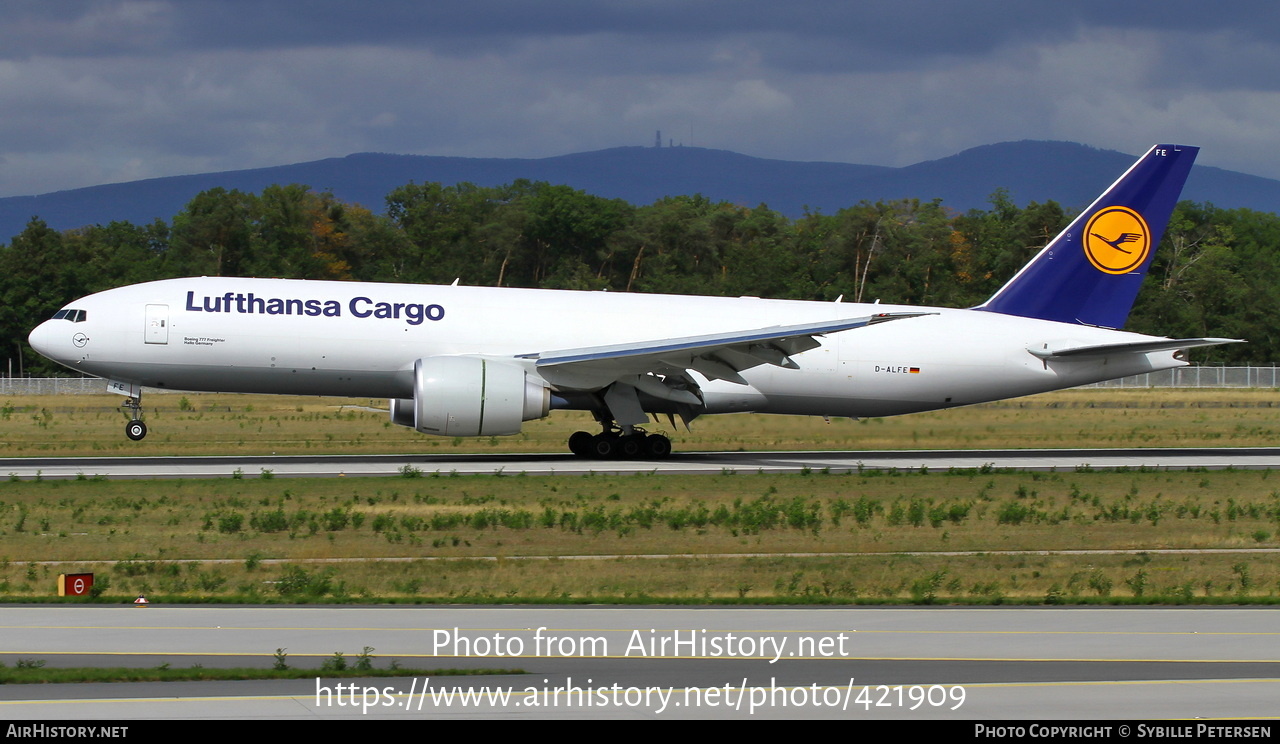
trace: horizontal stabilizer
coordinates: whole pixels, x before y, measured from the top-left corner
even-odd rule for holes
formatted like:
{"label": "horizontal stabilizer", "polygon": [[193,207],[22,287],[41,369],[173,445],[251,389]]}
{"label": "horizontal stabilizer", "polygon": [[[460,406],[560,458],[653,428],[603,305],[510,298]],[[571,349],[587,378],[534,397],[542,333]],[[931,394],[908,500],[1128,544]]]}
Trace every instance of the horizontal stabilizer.
{"label": "horizontal stabilizer", "polygon": [[1032,355],[1045,360],[1074,359],[1086,359],[1119,354],[1142,354],[1163,351],[1167,351],[1244,342],[1238,339],[1210,338],[1190,338],[1188,339],[1160,339],[1149,341],[1083,346],[1058,349],[1027,349]]}

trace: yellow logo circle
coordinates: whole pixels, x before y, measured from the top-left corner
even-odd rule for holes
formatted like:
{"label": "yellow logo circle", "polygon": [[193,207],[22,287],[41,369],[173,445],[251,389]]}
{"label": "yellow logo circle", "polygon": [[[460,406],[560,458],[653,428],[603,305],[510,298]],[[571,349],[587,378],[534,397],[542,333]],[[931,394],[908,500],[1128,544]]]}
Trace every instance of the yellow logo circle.
{"label": "yellow logo circle", "polygon": [[1103,272],[1111,274],[1126,274],[1141,266],[1150,253],[1150,230],[1143,217],[1129,207],[1113,206],[1098,211],[1088,222],[1083,239],[1084,252],[1093,266]]}

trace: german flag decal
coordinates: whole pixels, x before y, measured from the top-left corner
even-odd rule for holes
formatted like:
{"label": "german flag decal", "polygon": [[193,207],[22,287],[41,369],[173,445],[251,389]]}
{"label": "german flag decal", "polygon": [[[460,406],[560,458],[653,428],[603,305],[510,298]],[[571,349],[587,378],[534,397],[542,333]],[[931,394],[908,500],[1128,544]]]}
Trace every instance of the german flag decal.
{"label": "german flag decal", "polygon": [[920,368],[916,367],[912,367],[909,369],[909,373],[913,374],[917,374],[920,373]]}

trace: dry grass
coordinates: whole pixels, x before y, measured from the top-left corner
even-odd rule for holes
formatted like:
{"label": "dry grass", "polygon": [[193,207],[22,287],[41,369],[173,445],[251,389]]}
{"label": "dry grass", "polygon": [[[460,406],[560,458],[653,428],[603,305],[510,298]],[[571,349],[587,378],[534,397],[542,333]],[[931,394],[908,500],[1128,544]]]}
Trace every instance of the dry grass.
{"label": "dry grass", "polygon": [[[694,422],[693,431],[672,431],[665,423],[651,428],[671,435],[677,450],[924,449],[1047,447],[1271,446],[1280,436],[1275,410],[1280,400],[1274,390],[1074,390],[964,408],[883,419],[825,421],[819,417],[736,415],[703,417]],[[564,452],[568,435],[578,429],[595,430],[589,416],[578,412],[554,412],[547,420],[527,422],[521,435],[500,438],[454,439],[427,437],[388,421],[385,400],[350,400],[309,397],[194,394],[146,396],[146,418],[152,432],[142,443],[127,440],[122,433],[126,417],[115,409],[119,396],[16,397],[0,402],[0,456],[72,455],[210,455],[214,454]]]}
{"label": "dry grass", "polygon": [[[1267,471],[1199,473],[994,473],[934,474],[510,477],[476,476],[344,480],[92,481],[11,482],[0,491],[0,593],[21,598],[48,594],[57,573],[87,569],[109,579],[109,594],[153,593],[178,598],[220,596],[255,601],[311,598],[562,599],[664,598],[929,600],[1078,597],[1276,597],[1280,588],[1274,553],[1197,553],[1191,551],[1278,547],[1280,538],[1280,486]],[[1178,555],[936,555],[938,551],[1182,549]],[[699,556],[532,561],[515,556]],[[352,558],[399,558],[407,561],[301,562]],[[863,553],[869,556],[787,556],[783,553]],[[111,567],[79,562],[123,559]],[[71,561],[56,567],[24,561]],[[903,556],[904,551],[927,551],[935,555]]]}
{"label": "dry grass", "polygon": [[[1269,472],[1207,473],[1004,473],[771,476],[494,477],[136,482],[11,482],[0,487],[0,596],[31,598],[48,595],[58,572],[89,569],[106,579],[110,596],[145,592],[179,598],[220,597],[254,601],[355,597],[453,601],[478,599],[840,601],[1033,600],[1129,598],[1208,601],[1225,597],[1257,601],[1280,594],[1274,553],[1193,553],[1280,545],[1280,496]],[[1089,391],[1070,391],[950,411],[856,422],[808,417],[708,416],[673,437],[681,450],[1079,447],[1272,445],[1276,439],[1275,391]],[[567,434],[590,423],[582,413],[557,413],[509,439],[433,439],[390,424],[378,401],[227,395],[154,395],[147,398],[151,437],[139,444],[124,439],[117,397],[13,398],[0,407],[0,456],[563,451]],[[940,551],[1059,550],[1185,550],[1175,555],[939,555]],[[517,556],[676,556],[567,560],[515,560]],[[302,563],[363,557],[404,560]],[[26,561],[71,561],[55,566]]]}

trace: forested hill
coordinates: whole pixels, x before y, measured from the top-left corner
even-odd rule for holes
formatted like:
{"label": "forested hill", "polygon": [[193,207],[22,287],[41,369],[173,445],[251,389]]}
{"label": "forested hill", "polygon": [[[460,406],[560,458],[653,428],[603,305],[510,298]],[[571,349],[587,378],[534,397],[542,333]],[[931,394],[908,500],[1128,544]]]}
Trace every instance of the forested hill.
{"label": "forested hill", "polygon": [[[628,147],[539,159],[458,158],[365,153],[285,166],[154,179],[27,196],[0,199],[0,241],[18,234],[34,215],[56,230],[122,221],[138,224],[171,220],[197,193],[214,188],[258,193],[269,185],[298,183],[331,193],[339,200],[383,212],[387,193],[410,182],[466,183],[494,187],[524,179],[566,185],[600,197],[622,199],[634,205],[650,204],[666,196],[700,194],[712,200],[750,207],[764,204],[790,218],[800,218],[807,208],[829,214],[859,203],[913,198],[925,201],[940,199],[949,208],[960,212],[985,207],[996,188],[1007,189],[1015,204],[1053,200],[1069,209],[1080,209],[1133,162],[1135,156],[1071,143],[1024,141],[976,147],[953,156],[900,168],[821,162],[797,162],[757,158],[725,151],[690,147],[658,148]],[[1183,197],[1225,208],[1243,207],[1272,213],[1280,209],[1280,181],[1199,166],[1195,167]]]}

